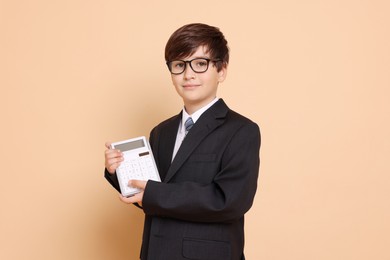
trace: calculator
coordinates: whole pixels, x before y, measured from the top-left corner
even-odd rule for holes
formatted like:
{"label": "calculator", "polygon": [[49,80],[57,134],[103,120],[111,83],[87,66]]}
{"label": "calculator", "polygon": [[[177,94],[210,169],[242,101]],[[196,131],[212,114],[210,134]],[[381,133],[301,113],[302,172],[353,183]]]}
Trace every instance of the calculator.
{"label": "calculator", "polygon": [[138,137],[117,142],[111,144],[111,148],[120,150],[123,154],[124,160],[116,170],[117,177],[122,195],[125,197],[129,197],[141,191],[140,189],[132,187],[128,185],[129,180],[148,180],[161,181],[154,159],[149,143],[145,136]]}

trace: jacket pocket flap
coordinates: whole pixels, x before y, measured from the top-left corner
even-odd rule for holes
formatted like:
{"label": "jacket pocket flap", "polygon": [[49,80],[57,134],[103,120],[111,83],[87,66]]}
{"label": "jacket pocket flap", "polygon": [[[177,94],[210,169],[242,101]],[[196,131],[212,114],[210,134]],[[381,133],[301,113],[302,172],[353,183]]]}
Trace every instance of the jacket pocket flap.
{"label": "jacket pocket flap", "polygon": [[183,239],[183,256],[188,259],[199,260],[207,260],[230,259],[231,255],[230,250],[230,246],[229,242],[219,241],[202,240],[192,239]]}

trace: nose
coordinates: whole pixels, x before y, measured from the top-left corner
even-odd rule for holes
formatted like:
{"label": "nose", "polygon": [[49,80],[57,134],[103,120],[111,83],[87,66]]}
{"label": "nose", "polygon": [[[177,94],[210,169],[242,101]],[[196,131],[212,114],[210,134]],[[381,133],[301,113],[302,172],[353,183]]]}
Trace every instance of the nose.
{"label": "nose", "polygon": [[186,63],[186,67],[183,73],[185,79],[187,80],[195,78],[195,73],[192,69],[190,65],[190,63]]}

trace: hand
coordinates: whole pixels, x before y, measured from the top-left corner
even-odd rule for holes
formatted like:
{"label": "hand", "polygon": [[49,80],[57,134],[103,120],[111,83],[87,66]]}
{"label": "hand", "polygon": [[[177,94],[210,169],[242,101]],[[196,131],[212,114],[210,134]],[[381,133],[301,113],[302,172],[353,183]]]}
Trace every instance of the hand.
{"label": "hand", "polygon": [[110,174],[114,174],[116,170],[124,159],[123,157],[123,153],[119,150],[115,149],[111,149],[111,143],[107,142],[105,145],[107,149],[106,151],[105,149],[105,167]]}
{"label": "hand", "polygon": [[138,193],[130,197],[125,197],[120,194],[119,197],[121,201],[127,204],[129,204],[138,203],[141,207],[144,193],[145,186],[146,188],[147,181],[137,180],[130,180],[129,182],[129,186],[141,189],[141,192]]}

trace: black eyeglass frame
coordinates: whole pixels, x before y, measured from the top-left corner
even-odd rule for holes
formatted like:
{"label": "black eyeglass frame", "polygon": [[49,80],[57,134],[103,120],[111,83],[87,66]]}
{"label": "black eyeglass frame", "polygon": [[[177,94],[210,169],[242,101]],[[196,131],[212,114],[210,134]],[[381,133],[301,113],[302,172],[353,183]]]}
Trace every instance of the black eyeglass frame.
{"label": "black eyeglass frame", "polygon": [[[224,61],[220,59],[213,60],[208,58],[194,58],[194,59],[186,61],[184,60],[177,60],[167,61],[166,64],[171,74],[175,75],[179,75],[183,73],[186,69],[187,68],[187,64],[189,64],[190,68],[196,73],[204,73],[208,70],[210,62],[215,62],[213,63]],[[195,60],[204,60],[207,62],[207,66],[205,70],[200,72],[195,70],[194,69],[191,64],[192,60],[193,62]],[[175,61],[180,61],[184,63],[186,65],[183,67],[183,71],[179,73],[174,73],[172,72],[171,63]]]}

